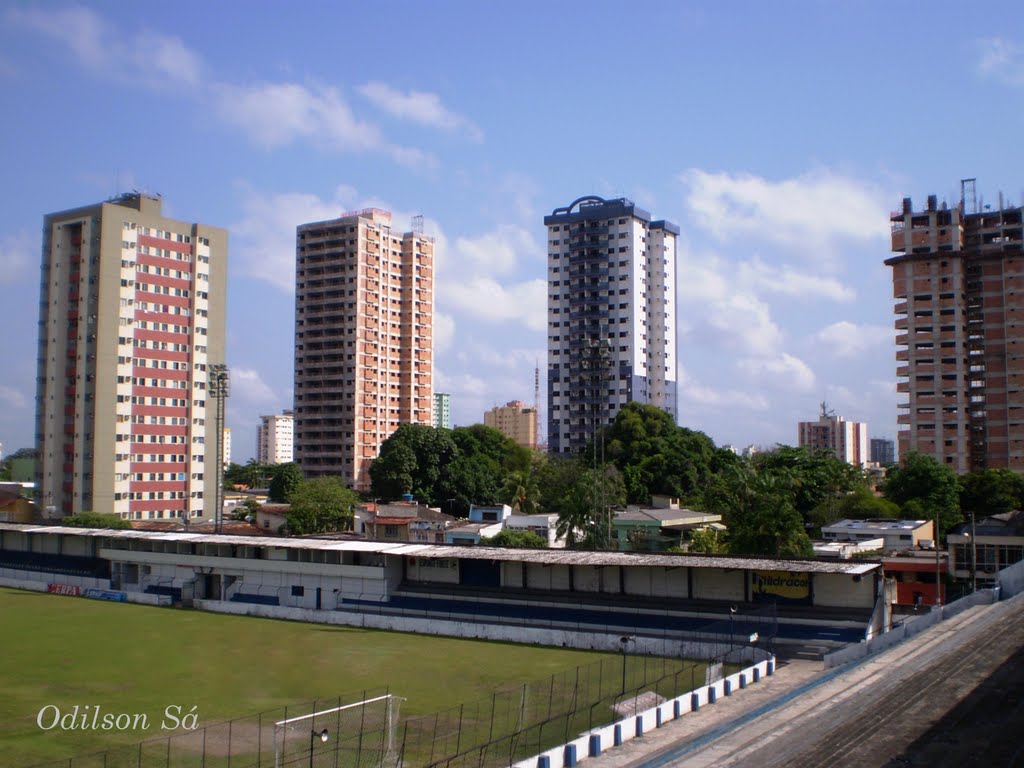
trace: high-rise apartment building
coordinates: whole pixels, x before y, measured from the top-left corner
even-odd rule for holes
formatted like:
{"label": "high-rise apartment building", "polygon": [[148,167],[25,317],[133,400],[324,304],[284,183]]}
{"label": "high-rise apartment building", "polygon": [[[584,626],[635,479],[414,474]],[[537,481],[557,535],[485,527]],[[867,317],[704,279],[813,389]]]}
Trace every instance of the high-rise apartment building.
{"label": "high-rise apartment building", "polygon": [[208,366],[224,362],[227,235],[223,229],[164,218],[159,197],[132,192],[103,203],[47,215],[44,219],[37,384],[36,438],[39,455],[37,483],[40,504],[55,516],[89,511],[115,513],[126,519],[215,518],[216,455],[222,437],[207,390]]}
{"label": "high-rise apartment building", "polygon": [[450,393],[435,393],[433,396],[433,413],[432,424],[436,428],[452,429],[451,414],[451,397]]}
{"label": "high-rise apartment building", "polygon": [[839,460],[850,464],[863,466],[867,464],[869,456],[868,432],[866,423],[848,421],[828,409],[823,401],[819,418],[816,422],[800,422],[798,426],[798,446],[807,449],[813,453],[827,451]]}
{"label": "high-rise apartment building", "polygon": [[959,473],[999,467],[1024,472],[1024,227],[1021,207],[1004,206],[1001,194],[997,208],[979,204],[972,179],[962,181],[960,204],[950,208],[930,195],[924,210],[914,212],[911,199],[905,197],[901,210],[892,215],[892,251],[897,254],[884,262],[892,267],[897,351],[897,391],[903,396],[898,417],[899,454],[915,451],[930,455]]}
{"label": "high-rise apartment building", "polygon": [[276,464],[289,463],[294,460],[293,443],[293,411],[285,410],[282,414],[260,416],[261,423],[257,428],[257,462],[261,464]]}
{"label": "high-rise apartment building", "polygon": [[622,406],[633,401],[655,405],[676,417],[676,262],[678,227],[664,220],[652,221],[650,214],[625,198],[607,200],[593,196],[579,198],[567,207],[555,209],[544,221],[548,232],[548,449],[553,453],[572,453],[584,448],[596,428],[611,421]]}
{"label": "high-rise apartment building", "polygon": [[522,401],[514,400],[503,406],[497,406],[484,413],[484,425],[498,430],[518,444],[531,449],[536,449],[538,445],[538,416],[536,408],[524,406]]}
{"label": "high-rise apartment building", "polygon": [[882,438],[872,438],[870,441],[870,461],[883,465],[895,463],[895,445],[893,440]]}
{"label": "high-rise apartment building", "polygon": [[391,213],[376,208],[344,214],[338,219],[301,225],[297,230],[294,444],[295,459],[307,477],[338,475],[359,491],[369,488],[368,470],[382,443],[402,423],[431,424],[433,404],[432,391],[433,239],[418,232],[393,232]]}

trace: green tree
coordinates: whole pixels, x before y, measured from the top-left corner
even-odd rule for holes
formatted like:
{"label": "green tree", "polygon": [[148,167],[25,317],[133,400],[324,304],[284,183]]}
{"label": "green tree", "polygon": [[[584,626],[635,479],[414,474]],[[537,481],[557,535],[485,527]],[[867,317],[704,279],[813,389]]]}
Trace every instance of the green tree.
{"label": "green tree", "polygon": [[809,526],[820,528],[842,519],[857,519],[898,518],[901,512],[899,506],[886,499],[877,496],[865,485],[855,488],[844,496],[837,498],[828,498],[811,511],[807,518]]}
{"label": "green tree", "polygon": [[234,509],[231,516],[233,520],[242,521],[246,520],[250,517],[254,519],[262,505],[254,499],[247,499]]}
{"label": "green tree", "polygon": [[960,510],[974,512],[978,518],[1004,513],[1016,509],[1024,508],[1024,477],[1008,469],[988,469],[969,473],[959,478],[960,490]]}
{"label": "green tree", "polygon": [[250,459],[244,466],[236,463],[231,463],[224,474],[225,487],[230,488],[236,485],[241,485],[250,488],[265,488],[269,484],[274,465],[267,465],[259,463],[256,459]]}
{"label": "green tree", "polygon": [[959,482],[954,472],[930,456],[916,452],[910,452],[901,458],[899,466],[891,469],[883,485],[883,492],[886,498],[900,506],[904,515],[933,520],[938,516],[939,530],[935,535],[940,539],[963,519],[960,509]]}
{"label": "green tree", "polygon": [[831,517],[835,514],[840,500],[857,489],[866,487],[866,480],[860,468],[838,459],[827,451],[811,452],[806,449],[782,445],[777,445],[774,450],[758,453],[750,461],[758,471],[767,472],[785,470],[793,480],[793,505],[805,521],[812,524],[812,512],[817,511],[813,518]]}
{"label": "green tree", "polygon": [[514,470],[506,476],[505,483],[501,490],[502,503],[506,503],[516,512],[524,514],[535,514],[540,508],[540,490],[539,477],[543,460],[539,454],[534,457],[528,470]]}
{"label": "green tree", "polygon": [[558,504],[558,519],[556,529],[558,536],[565,538],[569,547],[604,549],[610,546],[609,534],[611,509],[626,503],[626,490],[621,473],[611,464],[606,464],[595,473],[593,469],[587,469],[576,473],[572,482],[563,491]]}
{"label": "green tree", "polygon": [[290,507],[287,517],[288,533],[299,535],[345,530],[350,530],[358,495],[346,487],[341,477],[325,476],[301,481],[289,498]]}
{"label": "green tree", "polygon": [[85,511],[80,513],[67,516],[61,520],[61,525],[72,527],[113,529],[128,529],[132,527],[130,522],[119,515],[111,513],[101,513]]}
{"label": "green tree", "polygon": [[379,456],[370,467],[371,493],[381,499],[394,500],[407,493],[429,505],[439,505],[446,500],[439,489],[439,482],[448,465],[458,457],[459,451],[450,431],[417,424],[403,424],[382,444]]}
{"label": "green tree", "polygon": [[513,548],[547,548],[547,542],[539,535],[531,531],[526,531],[505,529],[492,537],[481,537],[480,545],[487,546]]}
{"label": "green tree", "polygon": [[272,503],[287,503],[291,494],[303,480],[303,474],[298,464],[291,462],[275,465],[268,490],[268,501]]}
{"label": "green tree", "polygon": [[759,470],[755,467],[741,465],[726,474],[711,507],[722,515],[728,529],[730,553],[736,554],[761,555],[775,557],[789,557],[812,556],[813,549],[802,519],[795,507],[795,478],[788,469]]}
{"label": "green tree", "polygon": [[[711,480],[726,467],[738,461],[733,453],[717,449],[705,434],[677,426],[670,414],[654,406],[633,402],[623,407],[603,434],[605,457],[617,467],[623,475],[628,501],[632,503],[647,503],[653,495],[666,495],[680,498],[689,505],[703,507],[703,493]],[[586,457],[592,456],[593,446],[586,449]]]}
{"label": "green tree", "polygon": [[726,532],[708,528],[693,531],[690,537],[688,551],[692,553],[716,555],[729,553],[728,537]]}

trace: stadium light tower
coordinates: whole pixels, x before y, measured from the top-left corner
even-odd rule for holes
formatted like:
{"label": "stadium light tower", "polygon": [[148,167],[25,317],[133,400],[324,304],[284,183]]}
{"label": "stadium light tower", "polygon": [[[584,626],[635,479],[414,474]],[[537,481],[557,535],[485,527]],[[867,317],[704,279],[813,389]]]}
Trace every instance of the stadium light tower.
{"label": "stadium light tower", "polygon": [[210,364],[208,368],[208,394],[214,399],[215,409],[215,430],[216,441],[214,502],[215,506],[215,532],[219,534],[222,530],[223,502],[223,477],[224,425],[226,400],[229,395],[230,383],[228,366],[221,364]]}

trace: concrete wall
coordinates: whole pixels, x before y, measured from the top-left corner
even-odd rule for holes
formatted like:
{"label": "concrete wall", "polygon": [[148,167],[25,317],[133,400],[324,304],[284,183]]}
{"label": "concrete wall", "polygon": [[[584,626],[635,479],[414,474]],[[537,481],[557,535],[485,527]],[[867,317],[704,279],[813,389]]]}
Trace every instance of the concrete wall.
{"label": "concrete wall", "polygon": [[716,569],[693,569],[693,599],[744,601],[745,597],[745,580],[747,576],[746,572],[741,570],[727,571]]}
{"label": "concrete wall", "polygon": [[820,574],[814,574],[813,601],[815,606],[871,608],[875,605],[875,580],[872,574],[857,577],[846,574]]}
{"label": "concrete wall", "polygon": [[973,606],[993,603],[998,599],[996,590],[980,590],[945,606],[941,606],[892,628],[889,632],[876,635],[869,640],[837,650],[824,656],[824,667],[828,669],[886,650],[944,620],[952,617]]}
{"label": "concrete wall", "polygon": [[743,689],[774,673],[775,665],[774,657],[753,664],[721,680],[669,700],[635,715],[629,715],[614,723],[590,730],[565,743],[549,749],[537,755],[513,764],[513,768],[537,768],[542,765],[557,768],[574,765],[587,759],[603,754],[614,747],[617,740],[623,743],[653,731],[680,717],[721,700],[727,695],[742,695]]}
{"label": "concrete wall", "polygon": [[997,584],[999,585],[1003,599],[1011,597],[1024,591],[1024,561],[1021,561],[1000,571],[998,575]]}

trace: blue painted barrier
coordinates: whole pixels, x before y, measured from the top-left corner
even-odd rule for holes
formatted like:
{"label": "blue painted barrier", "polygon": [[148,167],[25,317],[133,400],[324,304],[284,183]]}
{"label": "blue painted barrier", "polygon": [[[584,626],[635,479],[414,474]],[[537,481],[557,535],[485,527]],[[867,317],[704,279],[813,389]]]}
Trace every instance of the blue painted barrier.
{"label": "blue painted barrier", "polygon": [[728,678],[724,680],[724,692],[725,696],[730,696],[732,692],[732,682]]}
{"label": "blue painted barrier", "polygon": [[614,725],[613,734],[613,745],[617,747],[622,745],[623,741],[623,735],[621,722]]}
{"label": "blue painted barrier", "polygon": [[673,717],[676,719],[680,718],[682,713],[681,709],[682,705],[680,700],[676,699],[673,703]]}
{"label": "blue painted barrier", "polygon": [[740,673],[739,678],[739,685],[741,689],[745,689],[747,684],[746,677],[746,673]]}
{"label": "blue painted barrier", "polygon": [[588,753],[589,757],[599,757],[601,754],[601,737],[597,734],[591,734],[589,741],[589,746]]}
{"label": "blue painted barrier", "polygon": [[714,686],[708,686],[708,704],[714,704],[717,699],[717,692]]}
{"label": "blue painted barrier", "polygon": [[564,751],[564,760],[563,765],[567,768],[572,768],[577,765],[577,759],[576,744],[566,744]]}
{"label": "blue painted barrier", "polygon": [[551,768],[550,763],[550,757],[547,755],[541,755],[538,759],[537,768]]}
{"label": "blue painted barrier", "polygon": [[643,734],[643,720],[642,716],[637,716],[635,719],[635,736],[640,738]]}
{"label": "blue painted barrier", "polygon": [[691,694],[691,711],[697,712],[699,709],[700,704],[699,699],[699,694],[695,692]]}

